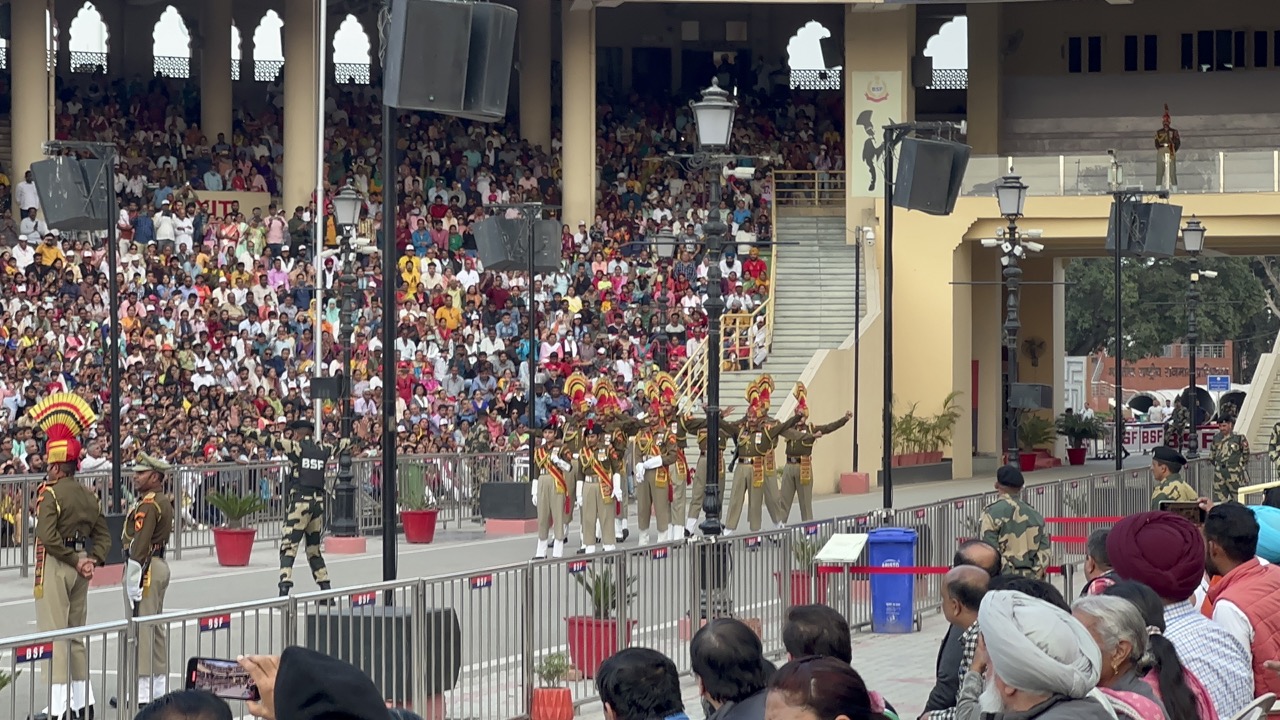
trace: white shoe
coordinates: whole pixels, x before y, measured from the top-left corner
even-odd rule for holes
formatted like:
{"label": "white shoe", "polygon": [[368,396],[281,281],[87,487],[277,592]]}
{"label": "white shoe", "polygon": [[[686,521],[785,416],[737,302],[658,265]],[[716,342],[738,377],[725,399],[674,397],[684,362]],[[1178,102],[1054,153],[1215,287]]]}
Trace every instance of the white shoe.
{"label": "white shoe", "polygon": [[53,684],[50,689],[50,703],[43,713],[48,717],[53,718],[58,718],[65,714],[69,708],[70,698],[70,686],[66,684]]}
{"label": "white shoe", "polygon": [[534,559],[545,559],[547,555],[548,541],[544,540],[539,540],[536,549]]}
{"label": "white shoe", "polygon": [[587,546],[586,547],[586,554],[593,554],[597,551],[594,545],[589,545]]}
{"label": "white shoe", "polygon": [[153,694],[153,698],[157,699],[167,694],[167,675],[158,675],[153,677],[153,682],[152,686]]}
{"label": "white shoe", "polygon": [[684,528],[687,532],[691,533],[695,533],[697,529],[697,518],[689,518],[685,524]]}
{"label": "white shoe", "polygon": [[723,527],[722,532],[721,531],[722,536],[728,536],[734,533],[734,529],[727,527]]}
{"label": "white shoe", "polygon": [[656,532],[652,530],[642,531],[640,542],[641,545],[651,545],[655,543],[656,536]]}
{"label": "white shoe", "polygon": [[606,552],[611,552],[616,550],[616,546],[612,545],[604,545],[603,547],[603,551]]}
{"label": "white shoe", "polygon": [[557,539],[552,546],[552,558],[560,558],[563,556],[563,552],[565,543]]}
{"label": "white shoe", "polygon": [[78,711],[95,704],[92,686],[86,681],[75,681],[71,684],[70,691],[70,703],[72,711]]}
{"label": "white shoe", "polygon": [[137,682],[136,698],[139,705],[151,702],[155,697],[153,693],[154,689],[154,678],[150,677],[140,677]]}

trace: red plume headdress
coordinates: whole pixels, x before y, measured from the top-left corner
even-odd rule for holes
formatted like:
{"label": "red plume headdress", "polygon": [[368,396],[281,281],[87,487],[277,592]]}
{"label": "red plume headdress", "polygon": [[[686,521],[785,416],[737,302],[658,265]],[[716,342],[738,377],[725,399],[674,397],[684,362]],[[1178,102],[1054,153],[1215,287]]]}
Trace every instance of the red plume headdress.
{"label": "red plume headdress", "polygon": [[83,398],[73,393],[65,392],[53,394],[38,403],[29,411],[29,418],[46,433],[46,463],[72,462],[78,466],[81,459],[82,449],[79,438],[87,428],[97,421],[97,415]]}

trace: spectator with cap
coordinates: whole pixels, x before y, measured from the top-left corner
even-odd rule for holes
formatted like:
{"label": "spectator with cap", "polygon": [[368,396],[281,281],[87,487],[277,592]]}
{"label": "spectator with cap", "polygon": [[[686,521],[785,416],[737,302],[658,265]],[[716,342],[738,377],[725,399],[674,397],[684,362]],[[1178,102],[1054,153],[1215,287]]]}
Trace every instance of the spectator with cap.
{"label": "spectator with cap", "polygon": [[1101,528],[1091,532],[1086,541],[1086,555],[1084,565],[1085,576],[1087,581],[1081,592],[1081,596],[1094,595],[1100,594],[1109,587],[1117,582],[1118,578],[1111,566],[1106,546],[1109,529]]}
{"label": "spectator with cap", "polygon": [[1151,469],[1154,486],[1151,501],[1151,510],[1160,510],[1163,502],[1197,502],[1198,496],[1195,490],[1182,479],[1181,470],[1186,464],[1186,458],[1172,448],[1161,445],[1153,451]]}
{"label": "spectator with cap", "polygon": [[1004,573],[1043,578],[1048,568],[1050,540],[1043,516],[1020,497],[1025,481],[1020,469],[1006,464],[997,471],[995,489],[999,498],[983,510],[980,521],[980,538],[1000,551]]}
{"label": "spectator with cap", "polygon": [[1191,601],[1205,574],[1206,546],[1200,528],[1186,518],[1167,512],[1152,511],[1128,516],[1115,525],[1108,536],[1106,551],[1119,578],[1145,583],[1164,601],[1165,635],[1174,646],[1181,661],[1205,686],[1220,717],[1231,718],[1253,699],[1254,674],[1248,649],[1225,628],[1201,614]]}
{"label": "spectator with cap", "polygon": [[1222,579],[1209,590],[1208,596],[1212,606],[1212,619],[1224,628],[1248,650],[1254,673],[1254,694],[1260,696],[1268,692],[1280,694],[1280,679],[1263,669],[1262,661],[1280,657],[1280,630],[1275,623],[1280,617],[1280,567],[1262,563],[1256,555],[1259,525],[1251,509],[1236,503],[1224,503],[1213,506],[1208,512],[1203,529],[1207,549],[1206,568],[1210,575]]}

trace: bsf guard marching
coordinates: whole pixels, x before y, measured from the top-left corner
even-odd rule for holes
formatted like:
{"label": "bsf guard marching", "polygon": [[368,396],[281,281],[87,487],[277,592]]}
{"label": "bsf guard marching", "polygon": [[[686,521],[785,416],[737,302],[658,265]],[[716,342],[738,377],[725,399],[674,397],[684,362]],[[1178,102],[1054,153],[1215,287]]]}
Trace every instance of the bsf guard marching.
{"label": "bsf guard marching", "polygon": [[[595,381],[596,415],[595,422],[597,426],[602,425],[620,463],[626,453],[631,437],[646,427],[646,423],[630,417],[624,414],[618,399],[618,394],[611,380],[607,377],[600,377]],[[628,517],[629,496],[624,486],[616,501],[614,513],[615,535],[618,542],[625,542],[629,536]]]}
{"label": "bsf guard marching", "polygon": [[995,488],[1000,497],[984,509],[980,521],[980,539],[997,549],[1001,555],[1005,574],[1043,579],[1048,566],[1050,539],[1045,527],[1043,516],[1019,497],[1025,482],[1021,470],[1008,464],[998,469]]}
{"label": "bsf guard marching", "polygon": [[1152,476],[1155,481],[1151,502],[1151,510],[1159,510],[1161,502],[1197,502],[1198,496],[1194,489],[1182,479],[1180,473],[1186,462],[1186,458],[1170,447],[1160,446],[1153,451]]}
{"label": "bsf guard marching", "polygon": [[559,430],[555,425],[549,424],[543,427],[543,436],[541,445],[535,449],[534,458],[539,473],[532,483],[532,499],[537,511],[538,543],[534,559],[546,559],[549,539],[553,537],[552,557],[562,557],[565,543],[565,508],[568,490],[565,475],[572,465],[563,458],[563,448],[558,441]]}
{"label": "bsf guard marching", "polygon": [[[705,499],[708,455],[707,446],[708,440],[706,427],[708,423],[705,417],[693,417],[690,413],[679,417],[679,430],[686,436],[691,433],[696,434],[696,440],[699,451],[699,458],[695,466],[689,489],[689,497],[684,532],[686,537],[690,537],[698,526],[698,522]],[[724,479],[723,466],[723,459],[730,435],[726,429],[721,431],[718,440],[718,451],[714,453],[715,460],[721,463],[722,471],[719,476]],[[722,417],[728,416],[735,409],[730,405],[722,410]]]}
{"label": "bsf guard marching", "polygon": [[580,457],[582,468],[582,479],[578,481],[576,491],[576,502],[581,511],[583,546],[578,553],[594,554],[598,532],[605,552],[614,550],[616,540],[614,518],[616,505],[622,498],[621,474],[623,463],[620,455],[614,447],[604,427],[597,423],[590,430],[587,443]]}
{"label": "bsf guard marching", "polygon": [[324,523],[326,493],[325,470],[330,458],[350,445],[350,439],[344,438],[337,445],[313,441],[314,424],[307,420],[295,420],[287,428],[294,437],[275,437],[257,430],[241,430],[244,434],[271,448],[283,453],[288,461],[288,476],[286,480],[288,513],[285,520],[280,552],[279,595],[287,597],[293,585],[292,574],[298,546],[305,543],[305,551],[314,579],[321,590],[329,590],[331,586],[326,565],[322,555],[322,534]]}
{"label": "bsf guard marching", "polygon": [[[98,498],[75,478],[81,459],[81,445],[78,438],[98,417],[82,398],[73,393],[56,393],[37,403],[29,412],[30,421],[44,431],[47,479],[38,489],[36,509],[35,576],[34,592],[38,630],[45,632],[86,625],[89,582],[96,567],[103,565],[112,542]],[[89,677],[88,658],[83,639],[54,642],[50,672],[50,706],[32,720],[62,719],[83,720],[94,717],[94,699]]]}
{"label": "bsf guard marching", "polygon": [[781,523],[785,524],[791,510],[793,499],[798,495],[802,522],[813,520],[812,475],[812,458],[813,446],[817,439],[844,426],[853,416],[849,411],[839,420],[820,426],[811,426],[808,422],[807,390],[803,383],[797,382],[793,393],[797,400],[797,412],[803,419],[793,428],[783,433],[786,444],[786,465],[780,477],[778,512]]}
{"label": "bsf guard marching", "polygon": [[[166,462],[140,452],[133,466],[135,491],[138,498],[126,518],[122,541],[129,554],[124,579],[126,593],[132,605],[135,618],[161,614],[170,577],[170,572],[165,559],[165,552],[173,529],[174,511],[169,498],[164,492],[165,475],[173,468]],[[164,625],[144,625],[139,629],[137,702],[141,705],[167,694],[168,660],[167,632]]]}
{"label": "bsf guard marching", "polygon": [[1214,468],[1214,502],[1226,502],[1236,499],[1238,489],[1248,484],[1248,469],[1249,445],[1247,439],[1234,432],[1236,409],[1234,405],[1227,403],[1222,408],[1219,415],[1219,431],[1212,441],[1210,447],[1210,458]]}
{"label": "bsf guard marching", "polygon": [[726,526],[725,535],[736,529],[741,513],[744,499],[748,499],[748,519],[751,532],[760,531],[762,521],[762,504],[773,517],[777,512],[777,486],[769,475],[767,456],[773,452],[780,437],[802,420],[800,415],[794,415],[786,423],[770,424],[768,418],[773,381],[771,376],[763,375],[747,387],[746,396],[749,404],[746,417],[740,422],[721,422],[727,432],[735,437],[738,454],[738,464],[734,472],[728,512],[725,521]]}
{"label": "bsf guard marching", "polygon": [[582,467],[581,456],[586,447],[588,424],[588,417],[590,412],[589,395],[589,384],[585,376],[580,372],[574,372],[565,380],[564,395],[570,399],[570,412],[563,425],[562,448],[562,458],[571,464],[565,475],[565,482],[567,487],[564,526],[560,536],[567,539],[569,526],[573,519],[573,508],[581,505],[575,492],[582,478]]}

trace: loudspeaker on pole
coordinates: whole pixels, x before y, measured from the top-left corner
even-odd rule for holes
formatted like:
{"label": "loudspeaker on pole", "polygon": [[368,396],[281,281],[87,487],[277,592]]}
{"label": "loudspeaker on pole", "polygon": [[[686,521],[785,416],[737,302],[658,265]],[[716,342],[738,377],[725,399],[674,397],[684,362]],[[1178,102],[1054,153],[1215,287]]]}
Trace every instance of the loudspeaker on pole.
{"label": "loudspeaker on pole", "polygon": [[[1142,203],[1137,201],[1121,203],[1120,208],[1121,225],[1124,229],[1124,241],[1121,247],[1122,255],[1150,258],[1168,258],[1175,254],[1181,228],[1182,207],[1164,203]],[[1108,226],[1106,249],[1109,253],[1114,253],[1116,236],[1115,223],[1115,204],[1113,200],[1112,211],[1108,217]]]}
{"label": "loudspeaker on pole", "polygon": [[68,156],[57,156],[32,163],[31,170],[47,225],[51,229],[63,231],[105,231],[115,219],[107,203],[107,182],[113,181],[105,163],[99,160],[81,160]]}
{"label": "loudspeaker on pole", "polygon": [[[528,267],[528,238],[522,235],[526,222],[519,218],[489,217],[471,226],[476,240],[479,258],[486,270],[501,271],[526,271]],[[559,268],[561,263],[560,224],[554,220],[538,220],[533,223],[534,265],[535,272],[551,272]]]}
{"label": "loudspeaker on pole", "polygon": [[957,142],[905,138],[900,147],[893,199],[895,206],[939,216],[949,215],[953,211],[960,192],[971,151],[969,146]]}
{"label": "loudspeaker on pole", "polygon": [[506,113],[518,18],[515,8],[487,2],[475,3],[452,0],[393,0],[387,31],[384,80],[384,103],[395,108],[434,111],[442,114],[489,122],[504,118]]}

